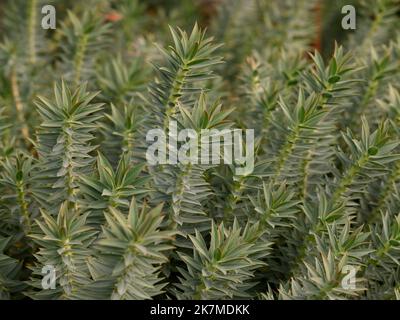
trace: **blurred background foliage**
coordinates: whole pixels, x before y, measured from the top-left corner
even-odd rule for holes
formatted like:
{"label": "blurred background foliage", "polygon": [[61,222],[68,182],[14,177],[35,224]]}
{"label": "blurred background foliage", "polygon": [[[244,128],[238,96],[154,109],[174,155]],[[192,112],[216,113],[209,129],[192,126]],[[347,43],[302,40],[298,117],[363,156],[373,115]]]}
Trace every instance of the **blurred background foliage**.
{"label": "blurred background foliage", "polygon": [[[219,10],[224,6],[234,6],[237,0],[134,0],[130,1],[124,0],[86,0],[84,6],[79,6],[82,1],[76,0],[63,1],[61,0],[50,0],[45,2],[47,4],[52,4],[56,6],[58,15],[58,19],[62,20],[66,14],[66,9],[70,9],[74,8],[75,13],[79,7],[83,10],[89,7],[93,10],[97,10],[102,11],[108,19],[125,20],[124,24],[130,19],[130,26],[135,25],[138,32],[140,30],[148,32],[152,31],[156,34],[168,33],[168,24],[173,25],[178,25],[183,29],[189,30],[196,21],[202,27],[210,27],[213,21],[218,15]],[[333,51],[333,41],[341,42],[350,31],[343,30],[340,23],[342,18],[341,9],[344,5],[353,5],[357,7],[362,0],[320,0],[311,2],[316,4],[313,9],[316,13],[315,20],[315,24],[320,30],[311,41],[317,41],[314,43],[320,43],[320,48],[326,57]],[[0,21],[4,21],[5,9],[8,0],[0,0]],[[243,2],[245,7],[252,6],[255,1],[251,1]],[[254,19],[249,22],[256,24],[260,22]],[[128,29],[133,34],[135,34],[135,29]],[[277,0],[270,0],[271,4]],[[125,25],[126,31],[129,26]],[[28,0],[23,1],[28,3]]]}

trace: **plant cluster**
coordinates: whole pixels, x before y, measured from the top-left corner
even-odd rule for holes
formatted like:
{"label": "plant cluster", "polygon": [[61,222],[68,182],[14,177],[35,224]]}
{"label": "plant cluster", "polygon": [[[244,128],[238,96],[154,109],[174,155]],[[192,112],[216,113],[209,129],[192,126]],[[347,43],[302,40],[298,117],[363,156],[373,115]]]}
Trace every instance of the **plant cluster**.
{"label": "plant cluster", "polygon": [[[0,299],[257,299],[400,299],[400,18],[399,0],[353,1],[358,13],[356,31],[344,31],[331,53],[317,51],[319,36],[334,43],[325,26],[318,25],[316,18],[333,9],[330,1],[308,0],[225,0],[209,2],[195,1],[170,2],[122,0],[52,1],[32,0],[10,0],[2,4],[0,55]],[[180,129],[254,129],[256,138],[254,171],[238,176],[233,165],[187,163],[150,165],[146,160],[146,132],[157,127],[168,133],[168,122],[176,120]],[[40,8],[45,4],[53,4],[57,11],[57,30],[42,30]],[[55,288],[42,285],[48,268],[54,268]],[[336,20],[331,13],[328,23],[340,23],[340,10]],[[348,270],[353,270],[354,282],[348,282]]]}

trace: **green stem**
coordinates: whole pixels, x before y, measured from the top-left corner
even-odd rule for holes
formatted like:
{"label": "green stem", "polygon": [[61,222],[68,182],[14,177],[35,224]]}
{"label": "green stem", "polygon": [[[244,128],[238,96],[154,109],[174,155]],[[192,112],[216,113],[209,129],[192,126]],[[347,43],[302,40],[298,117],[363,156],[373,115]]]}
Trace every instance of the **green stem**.
{"label": "green stem", "polygon": [[300,193],[300,198],[304,200],[306,200],[308,193],[307,195],[308,182],[309,178],[310,166],[312,159],[312,152],[314,148],[308,150],[301,165],[301,171],[303,179],[302,180],[299,193]]}
{"label": "green stem", "polygon": [[378,88],[379,82],[375,77],[374,75],[373,78],[369,81],[368,86],[365,91],[361,101],[359,105],[358,106],[358,116],[357,118],[361,116],[371,100],[376,94]]}
{"label": "green stem", "polygon": [[186,77],[189,71],[186,62],[182,64],[177,72],[176,76],[173,81],[171,90],[166,102],[165,103],[166,109],[165,113],[166,115],[164,119],[163,128],[165,132],[169,125],[169,122],[172,116],[176,113],[176,107],[179,100],[182,95],[182,88],[186,81]]}
{"label": "green stem", "polygon": [[21,212],[22,218],[23,216],[23,221],[25,234],[29,233],[31,229],[31,225],[29,212],[28,209],[28,204],[27,200],[26,202],[24,185],[22,181],[18,181],[16,186],[17,188],[18,202]]}
{"label": "green stem", "polygon": [[134,132],[129,131],[125,131],[124,135],[123,136],[122,147],[123,145],[123,152],[127,152],[129,155],[129,160],[130,162],[133,161],[134,149],[134,142],[135,136]]}
{"label": "green stem", "polygon": [[372,44],[373,39],[374,35],[377,31],[380,25],[382,20],[383,20],[383,16],[381,12],[379,12],[375,17],[370,29],[368,31],[367,35],[365,36],[361,47],[365,47],[368,45]]}
{"label": "green stem", "polygon": [[28,6],[28,46],[29,50],[28,53],[28,57],[29,63],[33,65],[35,64],[37,60],[36,53],[36,32],[35,32],[37,21],[37,0],[30,0]]}
{"label": "green stem", "polygon": [[[308,182],[309,178],[309,174],[312,170],[309,170],[313,156],[313,154],[318,147],[318,141],[310,147],[307,151],[303,161],[302,160],[301,169],[302,175],[303,177],[302,182],[300,186],[300,193],[299,191],[300,196],[303,201],[306,199],[307,195]],[[321,94],[318,98],[322,100],[321,101],[322,110],[327,111],[321,120],[322,124],[326,117],[328,116],[329,112],[327,109],[328,98],[325,97]],[[333,85],[329,84],[326,89],[327,93],[333,90],[334,89]],[[316,128],[317,132],[319,131],[318,127],[317,129]]]}
{"label": "green stem", "polygon": [[242,192],[245,188],[244,183],[244,179],[241,175],[238,180],[238,181],[234,182],[233,188],[232,189],[225,203],[223,213],[224,211],[224,217],[222,221],[227,222],[231,221],[230,217],[231,218],[236,207],[237,203],[241,198]]}
{"label": "green stem", "polygon": [[271,179],[275,182],[280,176],[284,167],[285,167],[286,162],[294,148],[294,147],[299,139],[300,130],[299,126],[296,126],[293,130],[288,136],[286,140],[285,144],[281,150],[278,158],[276,167],[273,179]]}
{"label": "green stem", "polygon": [[389,176],[387,180],[384,188],[382,192],[380,193],[378,202],[376,206],[368,218],[368,222],[370,223],[375,220],[378,216],[379,212],[384,209],[387,205],[387,201],[391,196],[393,193],[395,184],[399,180],[400,174],[400,162],[396,162],[394,167]]}
{"label": "green stem", "polygon": [[368,162],[369,158],[368,154],[365,154],[359,158],[357,162],[350,167],[347,171],[343,178],[341,180],[339,185],[333,195],[332,198],[333,203],[335,203],[342,199],[342,198],[348,187],[352,184],[354,179],[364,165]]}
{"label": "green stem", "polygon": [[85,34],[80,37],[80,38],[77,45],[77,48],[74,59],[74,80],[73,80],[75,85],[78,85],[81,79],[82,68],[86,52],[88,41],[88,36]]}
{"label": "green stem", "polygon": [[28,128],[25,117],[24,112],[24,108],[21,97],[19,88],[18,79],[16,68],[17,67],[13,66],[11,72],[11,85],[12,95],[14,100],[16,112],[16,115],[21,128],[21,132],[24,139],[27,145],[30,145],[29,129]]}
{"label": "green stem", "polygon": [[73,209],[77,209],[77,204],[75,200],[76,190],[75,186],[74,188],[74,183],[76,178],[76,174],[74,173],[74,169],[72,156],[73,150],[73,140],[71,135],[68,131],[73,130],[71,122],[70,124],[68,121],[66,127],[63,132],[66,137],[66,142],[64,146],[64,151],[65,149],[64,156],[66,157],[67,163],[65,181],[67,197],[68,202],[73,204],[68,208]]}
{"label": "green stem", "polygon": [[[61,297],[62,299],[70,297],[72,293],[76,291],[76,287],[77,285],[74,276],[76,273],[76,269],[74,265],[73,256],[74,256],[71,245],[68,238],[63,241],[62,253],[60,255],[63,262],[63,277],[62,275],[64,285],[63,286],[63,293]],[[64,262],[67,261],[68,263]]]}
{"label": "green stem", "polygon": [[180,175],[178,176],[176,186],[177,184],[177,190],[173,193],[172,198],[176,198],[176,199],[172,201],[172,205],[174,216],[179,216],[181,209],[181,204],[183,195],[185,191],[185,186],[187,182],[191,175],[192,168],[192,164],[190,163],[186,165],[185,165],[183,170],[182,170]]}
{"label": "green stem", "polygon": [[127,292],[125,291],[122,295],[118,293],[118,288],[120,283],[126,283],[130,280],[131,280],[130,274],[133,270],[134,272],[135,267],[134,263],[131,263],[125,267],[123,271],[118,277],[113,287],[113,290],[111,295],[111,299],[116,300],[125,300],[125,297]]}

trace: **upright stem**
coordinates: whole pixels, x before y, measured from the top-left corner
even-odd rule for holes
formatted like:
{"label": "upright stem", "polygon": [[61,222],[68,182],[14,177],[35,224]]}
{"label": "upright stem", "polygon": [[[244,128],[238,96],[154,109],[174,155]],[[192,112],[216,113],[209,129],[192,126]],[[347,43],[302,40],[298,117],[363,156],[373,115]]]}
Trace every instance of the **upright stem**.
{"label": "upright stem", "polygon": [[281,150],[279,155],[275,171],[272,181],[275,182],[279,179],[288,159],[292,152],[295,146],[299,139],[300,135],[300,130],[299,126],[296,126],[288,136],[286,139],[286,143],[285,144]]}
{"label": "upright stem", "polygon": [[395,186],[398,181],[400,177],[400,162],[398,161],[397,161],[394,166],[394,167],[389,175],[384,187],[379,195],[379,199],[377,204],[376,206],[371,213],[367,218],[367,222],[371,223],[372,222],[378,218],[379,218],[379,213],[382,209],[383,212],[386,208],[387,210],[388,202],[388,201],[393,193],[395,192],[394,190]]}
{"label": "upright stem", "polygon": [[25,191],[24,187],[23,182],[19,181],[17,184],[17,190],[18,200],[17,200],[20,207],[22,217],[23,217],[24,232],[27,234],[30,232],[31,228],[30,218],[28,208],[28,204],[25,198]]}
{"label": "upright stem", "polygon": [[176,77],[173,82],[171,91],[166,102],[166,116],[164,119],[163,127],[164,131],[165,132],[169,125],[169,121],[176,111],[176,106],[182,94],[182,88],[186,81],[186,77],[188,72],[188,69],[186,63],[182,66],[181,66],[177,73]]}
{"label": "upright stem", "polygon": [[352,184],[354,179],[359,172],[361,168],[362,167],[367,163],[369,159],[368,155],[363,155],[356,163],[352,165],[346,173],[344,177],[342,178],[340,183],[333,195],[332,198],[333,203],[335,203],[341,199],[349,186]]}
{"label": "upright stem", "polygon": [[75,85],[78,85],[81,79],[82,69],[83,64],[86,52],[88,42],[88,38],[87,35],[82,35],[78,42],[76,53],[74,59],[74,78],[73,80]]}
{"label": "upright stem", "polygon": [[21,96],[20,95],[18,81],[17,74],[15,66],[12,67],[11,76],[11,86],[12,94],[15,104],[17,118],[20,124],[21,130],[22,135],[28,145],[30,145],[29,129],[28,128],[24,114],[24,108],[22,102]]}

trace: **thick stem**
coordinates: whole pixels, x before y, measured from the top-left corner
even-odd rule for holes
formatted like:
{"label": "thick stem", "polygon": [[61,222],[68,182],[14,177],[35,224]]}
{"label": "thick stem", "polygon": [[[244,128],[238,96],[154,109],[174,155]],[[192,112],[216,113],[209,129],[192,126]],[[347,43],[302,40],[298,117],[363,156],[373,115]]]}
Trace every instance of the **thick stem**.
{"label": "thick stem", "polygon": [[130,131],[125,131],[124,136],[123,134],[122,146],[123,152],[127,152],[129,156],[129,161],[132,162],[133,162],[134,150],[134,146],[135,136],[134,132]]}
{"label": "thick stem", "polygon": [[11,85],[12,95],[14,100],[18,122],[20,123],[21,131],[23,137],[27,145],[30,145],[30,140],[29,131],[24,114],[24,109],[19,89],[17,74],[15,66],[14,66],[11,71]]}
{"label": "thick stem", "polygon": [[333,203],[336,203],[343,198],[343,196],[347,190],[348,187],[353,183],[354,179],[364,165],[368,162],[369,158],[369,156],[365,154],[357,160],[358,161],[349,168],[344,176],[341,180],[339,185],[333,195],[332,198]]}
{"label": "thick stem", "polygon": [[30,217],[28,209],[28,203],[26,200],[25,195],[25,191],[24,187],[23,182],[19,181],[16,186],[17,188],[17,195],[18,195],[17,199],[19,207],[20,207],[21,215],[23,219],[24,230],[25,234],[29,234],[31,227]]}
{"label": "thick stem", "polygon": [[176,113],[176,107],[182,94],[182,89],[185,82],[188,71],[186,64],[183,64],[178,71],[176,76],[172,84],[172,88],[166,102],[166,115],[164,119],[163,128],[165,132],[169,125],[170,118]]}
{"label": "thick stem", "polygon": [[228,197],[223,210],[224,216],[223,221],[228,223],[232,219],[230,219],[233,215],[233,213],[239,200],[241,199],[242,192],[244,188],[244,181],[243,177],[239,177],[239,181],[235,182],[232,190]]}
{"label": "thick stem", "polygon": [[383,19],[383,15],[382,12],[379,12],[375,17],[374,21],[372,23],[371,27],[368,31],[368,32],[364,38],[363,42],[361,47],[364,48],[370,46],[373,42],[374,36],[377,32]]}
{"label": "thick stem", "polygon": [[312,149],[309,149],[303,161],[302,160],[301,169],[302,175],[303,177],[299,192],[300,196],[300,197],[303,201],[303,202],[307,199],[308,193],[307,188],[308,190],[309,178],[310,174],[309,176],[310,167],[312,159]]}
{"label": "thick stem", "polygon": [[74,59],[74,77],[73,81],[75,85],[78,85],[81,79],[82,69],[83,64],[87,48],[88,40],[88,39],[87,35],[82,35],[79,40],[78,42],[76,51]]}
{"label": "thick stem", "polygon": [[37,62],[36,51],[36,32],[35,32],[37,21],[37,11],[36,13],[37,7],[37,0],[31,0],[29,1],[28,10],[28,47],[29,48],[28,55],[28,59],[30,64],[33,65]]}
{"label": "thick stem", "polygon": [[62,276],[63,282],[63,293],[61,298],[69,298],[76,290],[77,284],[74,276],[76,273],[76,269],[75,264],[73,259],[74,255],[71,245],[68,238],[64,240],[60,255],[63,262],[62,266],[64,271]]}
{"label": "thick stem", "polygon": [[296,126],[289,135],[286,140],[285,144],[281,150],[278,158],[276,167],[273,179],[272,179],[275,183],[280,176],[285,166],[286,162],[293,150],[298,140],[299,140],[300,130],[299,126]]}
{"label": "thick stem", "polygon": [[376,206],[368,217],[367,219],[370,224],[372,222],[379,217],[378,215],[380,211],[383,211],[383,209],[387,208],[387,202],[388,200],[394,192],[394,188],[400,177],[400,162],[396,162],[394,167],[389,176],[385,184],[385,186],[381,193],[379,194],[379,198],[378,202]]}
{"label": "thick stem", "polygon": [[177,189],[173,194],[172,196],[173,200],[172,204],[173,212],[175,216],[179,216],[179,215],[181,211],[181,204],[182,200],[185,190],[185,185],[188,179],[190,178],[192,169],[192,165],[190,163],[186,165],[177,179]]}
{"label": "thick stem", "polygon": [[[309,177],[309,173],[311,172],[310,168],[313,157],[313,155],[318,147],[318,141],[312,145],[307,151],[303,161],[301,165],[301,170],[303,178],[300,187],[300,191],[299,193],[302,200],[305,201],[307,197],[307,192]],[[325,121],[329,113],[327,109],[328,98],[321,96],[320,95],[322,110],[327,111],[321,120],[321,124]],[[334,87],[331,85],[328,85],[326,89],[329,93]],[[317,127],[317,132],[320,131]]]}

